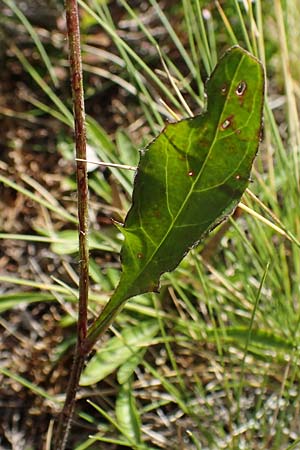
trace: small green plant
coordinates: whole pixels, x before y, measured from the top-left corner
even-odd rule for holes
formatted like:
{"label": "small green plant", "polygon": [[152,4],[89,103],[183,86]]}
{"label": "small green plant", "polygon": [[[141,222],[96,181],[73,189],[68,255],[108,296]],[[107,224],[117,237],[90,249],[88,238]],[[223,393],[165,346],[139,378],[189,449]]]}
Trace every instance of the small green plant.
{"label": "small green plant", "polygon": [[261,133],[262,111],[264,95],[264,73],[261,65],[255,58],[239,47],[234,47],[224,55],[212,74],[207,84],[208,106],[205,114],[169,125],[162,132],[143,152],[137,170],[133,193],[133,203],[121,230],[126,238],[121,251],[122,273],[120,281],[113,295],[91,327],[87,329],[88,284],[87,171],[83,161],[86,157],[83,94],[81,67],[78,11],[75,2],[66,2],[69,34],[71,67],[75,120],[75,133],[78,163],[77,174],[79,206],[79,245],[81,262],[79,298],[78,340],[64,407],[60,418],[55,445],[56,449],[64,449],[74,408],[75,395],[85,359],[128,299],[137,295],[158,290],[160,275],[175,269],[185,254],[211,230],[234,210],[248,184],[252,164],[256,154]]}
{"label": "small green plant", "polygon": [[248,185],[251,167],[257,151],[261,128],[264,82],[263,69],[257,60],[239,47],[234,47],[223,56],[207,83],[208,109],[203,115],[167,125],[161,134],[143,151],[136,175],[133,194],[133,204],[125,220],[124,226],[120,227],[125,239],[121,252],[122,266],[122,274],[118,287],[105,308],[88,333],[86,345],[90,350],[98,338],[111,322],[117,312],[127,299],[140,294],[158,290],[160,275],[175,269],[185,254],[213,228],[232,213]]}

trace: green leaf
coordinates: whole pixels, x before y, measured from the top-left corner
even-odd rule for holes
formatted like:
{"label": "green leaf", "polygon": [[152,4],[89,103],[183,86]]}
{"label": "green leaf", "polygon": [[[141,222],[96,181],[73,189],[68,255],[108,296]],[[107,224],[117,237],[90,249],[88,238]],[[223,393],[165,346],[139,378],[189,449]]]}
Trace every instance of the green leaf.
{"label": "green leaf", "polygon": [[147,349],[145,348],[135,353],[122,364],[118,370],[117,375],[117,379],[120,385],[126,383],[135,370],[139,365],[142,361],[145,353]]}
{"label": "green leaf", "polygon": [[[284,352],[291,351],[294,347],[293,341],[270,330],[260,329],[253,329],[251,333],[251,339],[249,344],[250,348],[250,351],[255,349],[263,351]],[[231,327],[219,329],[207,330],[207,337],[210,341],[214,341],[217,334],[219,339],[225,343],[233,344],[243,348],[247,341],[247,337],[249,334],[249,327],[237,326],[235,327]]]}
{"label": "green leaf", "polygon": [[132,206],[127,215],[122,231],[125,237],[121,254],[122,264],[122,273],[120,282],[113,296],[91,328],[89,335],[91,342],[110,323],[120,307],[129,298],[142,293],[158,290],[160,276],[165,272],[174,270],[186,253],[203,238],[212,229],[234,210],[248,184],[251,169],[260,139],[264,90],[264,74],[262,66],[256,58],[236,45],[230,49],[219,62],[207,83],[208,106],[206,113],[200,116],[167,125],[160,135],[142,153],[135,180]]}
{"label": "green leaf", "polygon": [[25,292],[5,293],[0,295],[0,314],[7,310],[17,307],[20,307],[20,305],[34,303],[52,301],[56,300],[52,293],[36,292],[30,291],[29,292]]}
{"label": "green leaf", "polygon": [[120,388],[116,402],[116,416],[119,427],[122,431],[125,436],[129,436],[138,445],[141,441],[141,435],[140,431],[141,427],[140,418],[136,406],[132,388],[131,383],[128,381],[127,383],[123,384]]}
{"label": "green leaf", "polygon": [[[76,253],[78,252],[78,230],[64,230],[57,233],[53,243],[51,244],[51,248],[54,253],[61,255]],[[118,246],[109,236],[105,236],[105,234],[98,231],[90,232],[89,239],[89,250],[94,249],[101,250],[107,252],[115,252],[118,250]]]}
{"label": "green leaf", "polygon": [[[150,341],[157,333],[159,329],[159,326],[156,320],[149,320],[143,322],[137,326],[126,328],[120,337],[113,337],[105,345],[101,347],[88,363],[81,376],[80,385],[90,385],[103,379],[140,352],[143,348],[148,346]],[[140,360],[138,358],[135,363],[138,364]],[[124,376],[123,381],[126,381]]]}

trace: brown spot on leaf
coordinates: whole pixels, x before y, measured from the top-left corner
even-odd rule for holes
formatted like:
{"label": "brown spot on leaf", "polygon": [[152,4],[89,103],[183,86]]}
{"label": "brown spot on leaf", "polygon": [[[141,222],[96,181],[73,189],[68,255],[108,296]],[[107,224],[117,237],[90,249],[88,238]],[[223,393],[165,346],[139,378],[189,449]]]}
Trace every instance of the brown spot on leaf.
{"label": "brown spot on leaf", "polygon": [[224,95],[227,93],[227,87],[226,83],[224,83],[221,88],[221,94]]}
{"label": "brown spot on leaf", "polygon": [[235,91],[238,96],[243,96],[247,88],[247,83],[245,81],[241,81],[240,83],[239,81],[238,87],[237,85],[236,91]]}
{"label": "brown spot on leaf", "polygon": [[234,115],[230,115],[232,116],[229,116],[225,119],[221,125],[221,130],[224,130],[228,128],[232,125],[232,120],[234,117]]}

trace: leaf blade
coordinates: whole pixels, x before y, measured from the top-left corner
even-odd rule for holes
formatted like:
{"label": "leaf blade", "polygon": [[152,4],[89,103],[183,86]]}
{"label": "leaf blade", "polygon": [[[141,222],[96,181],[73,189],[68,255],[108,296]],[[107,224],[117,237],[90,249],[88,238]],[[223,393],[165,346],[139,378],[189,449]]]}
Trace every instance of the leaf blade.
{"label": "leaf blade", "polygon": [[[261,125],[261,117],[263,82],[262,68],[256,59],[238,47],[234,47],[220,62],[208,83],[207,90],[209,100],[207,114],[167,125],[164,130],[149,146],[141,158],[135,183],[132,206],[126,218],[123,231],[125,239],[121,255],[123,270],[120,284],[131,285],[130,296],[157,289],[160,275],[175,268],[188,250],[198,242],[205,234],[234,209],[247,185],[252,163],[257,150]],[[225,152],[225,157],[219,157]]]}
{"label": "leaf blade", "polygon": [[90,330],[89,337],[92,341],[101,330],[105,329],[126,300],[138,294],[158,290],[160,276],[165,272],[174,270],[186,253],[213,228],[234,210],[248,184],[252,164],[257,151],[261,130],[264,89],[264,73],[261,64],[255,57],[236,45],[228,51],[219,62],[207,83],[208,107],[203,115],[168,124],[159,136],[151,142],[141,156],[135,180],[132,204],[121,230],[125,237],[121,253],[122,267],[122,275],[117,289],[105,308]]}

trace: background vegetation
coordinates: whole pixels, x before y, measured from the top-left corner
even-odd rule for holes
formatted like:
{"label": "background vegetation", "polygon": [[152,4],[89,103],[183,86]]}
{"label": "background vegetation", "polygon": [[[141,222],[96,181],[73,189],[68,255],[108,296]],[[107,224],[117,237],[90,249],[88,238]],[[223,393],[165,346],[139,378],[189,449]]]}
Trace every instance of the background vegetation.
{"label": "background vegetation", "polygon": [[[265,64],[267,76],[264,135],[253,173],[250,189],[260,200],[247,193],[242,201],[280,228],[281,234],[256,217],[238,209],[233,217],[187,256],[175,272],[164,276],[160,294],[136,297],[128,303],[83,374],[76,417],[69,445],[70,449],[102,448],[165,449],[300,449],[299,408],[299,242],[299,161],[300,133],[297,106],[300,94],[298,61],[300,57],[299,1],[256,2],[156,1],[95,1],[80,1],[86,102],[88,116],[88,138],[92,160],[134,165],[138,163],[138,152],[159,132],[166,120],[174,119],[170,108],[180,117],[200,113],[205,107],[204,82],[225,49],[237,43],[256,54]],[[48,449],[54,420],[61,406],[71,363],[70,348],[75,339],[76,295],[78,276],[76,210],[71,102],[63,2],[1,0],[1,35],[0,110],[2,137],[0,144],[0,219],[1,403],[0,445],[5,449]],[[133,174],[127,170],[97,168],[90,172],[91,277],[90,318],[106,302],[118,280],[121,236],[110,220],[122,221],[130,204]],[[167,72],[171,73],[178,91],[170,82]]]}

